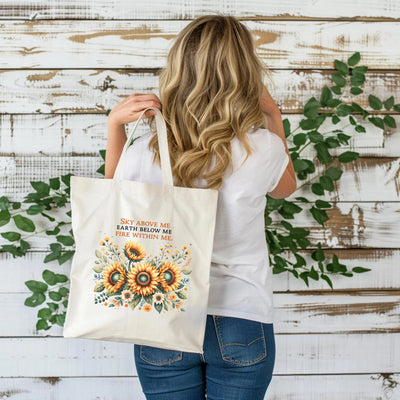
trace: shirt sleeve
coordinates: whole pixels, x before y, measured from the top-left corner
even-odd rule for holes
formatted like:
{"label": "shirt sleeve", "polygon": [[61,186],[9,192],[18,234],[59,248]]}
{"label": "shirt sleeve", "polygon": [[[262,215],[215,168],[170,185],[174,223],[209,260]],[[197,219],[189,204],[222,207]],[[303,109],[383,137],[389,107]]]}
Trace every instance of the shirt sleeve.
{"label": "shirt sleeve", "polygon": [[269,145],[268,170],[269,175],[270,179],[269,180],[270,184],[267,193],[273,191],[277,186],[283,174],[286,169],[289,162],[289,157],[285,150],[285,146],[282,139],[275,133],[269,132],[269,138],[270,136]]}

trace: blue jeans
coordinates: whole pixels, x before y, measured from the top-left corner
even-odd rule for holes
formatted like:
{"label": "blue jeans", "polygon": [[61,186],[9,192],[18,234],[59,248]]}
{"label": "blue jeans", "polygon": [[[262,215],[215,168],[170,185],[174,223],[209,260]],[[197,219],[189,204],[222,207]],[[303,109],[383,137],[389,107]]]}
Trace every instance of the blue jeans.
{"label": "blue jeans", "polygon": [[197,353],[178,351],[143,345],[134,345],[134,351],[135,363],[140,383],[147,400],[263,400],[271,380],[275,361],[275,341],[273,324],[259,322],[241,318],[211,315],[207,315],[206,329],[203,347],[204,355]]}

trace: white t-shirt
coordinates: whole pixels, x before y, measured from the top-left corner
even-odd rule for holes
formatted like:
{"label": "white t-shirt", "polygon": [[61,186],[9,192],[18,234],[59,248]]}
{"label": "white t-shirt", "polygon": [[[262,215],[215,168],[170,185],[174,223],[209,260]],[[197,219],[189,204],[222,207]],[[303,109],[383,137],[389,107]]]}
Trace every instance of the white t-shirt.
{"label": "white t-shirt", "polygon": [[[215,230],[210,272],[210,290],[207,314],[243,318],[268,323],[274,323],[273,305],[272,268],[269,264],[268,249],[265,236],[265,221],[264,214],[266,203],[266,194],[276,187],[286,168],[289,161],[282,139],[277,135],[264,128],[250,129],[247,135],[254,153],[241,165],[247,153],[236,135],[231,142],[233,171],[228,167],[219,190]],[[162,184],[162,176],[160,167],[152,162],[153,153],[147,147],[152,134],[150,130],[134,140],[133,144],[127,149],[124,179],[158,184]],[[206,181],[198,178],[195,182],[195,187],[206,187]],[[214,167],[215,159],[209,169]]]}

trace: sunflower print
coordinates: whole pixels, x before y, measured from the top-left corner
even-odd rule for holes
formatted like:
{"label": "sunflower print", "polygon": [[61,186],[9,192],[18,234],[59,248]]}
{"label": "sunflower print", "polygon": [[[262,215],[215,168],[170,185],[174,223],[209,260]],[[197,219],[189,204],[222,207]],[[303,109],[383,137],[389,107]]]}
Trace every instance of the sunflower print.
{"label": "sunflower print", "polygon": [[173,263],[167,260],[161,268],[159,273],[160,277],[160,282],[165,291],[168,292],[176,290],[178,288],[181,278],[181,274],[179,268]]}
{"label": "sunflower print", "polygon": [[156,268],[152,265],[145,262],[136,264],[134,267],[133,266],[127,276],[129,285],[131,289],[134,293],[146,296],[150,294],[154,293],[156,287],[159,282],[159,277]]}
{"label": "sunflower print", "polygon": [[125,270],[120,263],[115,262],[108,265],[105,269],[103,273],[103,277],[104,287],[108,290],[112,292],[118,291],[125,282],[126,275]]}
{"label": "sunflower print", "polygon": [[128,308],[140,310],[144,312],[151,312],[166,313],[173,310],[181,312],[186,310],[184,303],[187,298],[190,279],[186,276],[192,272],[191,263],[192,259],[191,252],[186,244],[179,248],[170,243],[165,244],[159,248],[159,254],[150,254],[141,243],[134,241],[128,241],[119,246],[116,240],[111,241],[109,235],[99,239],[100,248],[95,250],[96,259],[93,267],[94,273],[94,303],[103,305],[107,307],[117,309]]}
{"label": "sunflower print", "polygon": [[146,255],[144,248],[138,243],[136,242],[130,241],[125,244],[125,248],[124,250],[127,257],[131,260],[135,261],[142,260]]}

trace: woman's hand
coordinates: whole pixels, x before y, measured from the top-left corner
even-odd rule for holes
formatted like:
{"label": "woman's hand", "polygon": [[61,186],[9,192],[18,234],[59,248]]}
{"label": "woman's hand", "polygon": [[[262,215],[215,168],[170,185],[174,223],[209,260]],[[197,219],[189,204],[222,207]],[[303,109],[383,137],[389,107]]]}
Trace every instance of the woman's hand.
{"label": "woman's hand", "polygon": [[[130,95],[122,101],[115,106],[111,111],[108,116],[108,123],[115,126],[122,125],[135,121],[138,119],[143,110],[149,107],[155,107],[161,110],[161,103],[159,98],[154,94],[145,94],[135,93]],[[147,118],[156,114],[154,110],[148,110],[144,113],[143,118]]]}
{"label": "woman's hand", "polygon": [[[124,124],[138,120],[139,117],[143,110],[149,107],[155,107],[161,110],[161,103],[158,97],[154,94],[144,94],[134,93],[116,105],[109,114],[107,119],[108,131],[108,138],[105,159],[105,178],[111,178],[113,177],[124,146],[126,142],[127,138]],[[142,118],[147,118],[156,114],[155,110],[147,110],[144,114]]]}

